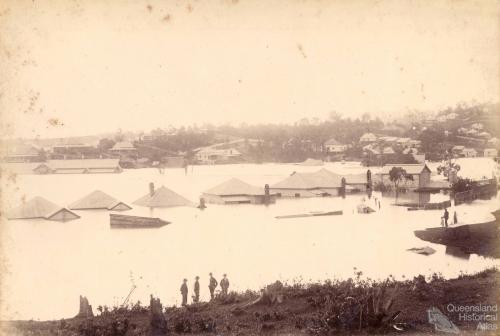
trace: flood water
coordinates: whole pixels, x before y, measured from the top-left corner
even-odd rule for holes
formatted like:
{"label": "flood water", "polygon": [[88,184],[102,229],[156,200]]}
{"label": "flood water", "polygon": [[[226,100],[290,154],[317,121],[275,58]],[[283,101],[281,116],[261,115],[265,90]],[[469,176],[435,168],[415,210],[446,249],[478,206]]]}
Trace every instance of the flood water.
{"label": "flood water", "polygon": [[[120,174],[100,175],[18,175],[15,182],[3,188],[10,198],[4,200],[11,206],[18,205],[22,197],[42,196],[57,204],[65,206],[98,188],[135,208],[124,214],[153,216],[172,221],[171,225],[156,229],[110,230],[108,211],[77,211],[81,219],[63,223],[40,220],[19,220],[2,222],[3,257],[8,270],[2,274],[2,319],[51,319],[72,317],[78,312],[78,295],[85,295],[93,306],[122,304],[134,283],[137,287],[130,300],[148,302],[150,293],[160,297],[163,303],[170,305],[181,303],[179,289],[183,278],[188,278],[190,291],[195,276],[200,275],[202,300],[208,297],[208,273],[212,271],[218,280],[227,272],[233,290],[257,289],[274,281],[320,281],[333,278],[346,278],[353,275],[355,266],[365,276],[376,280],[392,275],[399,279],[420,274],[442,273],[446,277],[456,277],[460,272],[471,273],[499,264],[499,260],[475,255],[463,257],[458,253],[447,253],[447,247],[422,241],[414,236],[413,231],[439,225],[442,211],[407,211],[405,207],[392,206],[394,199],[375,192],[365,203],[375,208],[373,197],[381,198],[381,209],[371,214],[357,214],[354,209],[365,195],[359,194],[341,198],[279,199],[272,205],[209,205],[204,211],[186,207],[153,210],[132,205],[133,201],[147,193],[149,181],[158,187],[163,185],[196,202],[203,191],[234,176],[254,185],[274,184],[295,171],[316,171],[322,167],[273,164],[247,165],[196,166],[186,174],[183,169],[167,169],[163,176],[155,169],[127,170]],[[450,212],[457,211],[459,218],[479,222],[493,218],[489,213],[498,207],[498,199],[478,201],[452,208]],[[461,160],[462,175],[490,176],[494,164],[490,159]],[[345,215],[275,220],[275,216],[306,212],[343,209]],[[323,166],[338,173],[367,172],[356,163],[336,164]],[[438,252],[429,256],[414,254],[407,248],[430,246]],[[430,195],[430,201],[446,199],[446,195]]]}

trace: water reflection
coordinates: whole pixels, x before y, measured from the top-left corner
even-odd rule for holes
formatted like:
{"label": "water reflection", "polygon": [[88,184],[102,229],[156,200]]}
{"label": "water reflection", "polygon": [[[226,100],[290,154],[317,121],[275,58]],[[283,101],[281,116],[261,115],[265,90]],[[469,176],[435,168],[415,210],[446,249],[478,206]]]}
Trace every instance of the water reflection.
{"label": "water reflection", "polygon": [[[231,206],[211,204],[204,210],[186,207],[162,209],[152,209],[136,206],[126,214],[159,217],[173,223],[159,229],[141,230],[110,230],[108,211],[79,211],[80,219],[65,223],[29,220],[9,221],[4,224],[2,243],[8,271],[2,275],[3,314],[7,319],[54,318],[71,317],[77,312],[79,295],[86,295],[93,305],[111,305],[122,302],[130,291],[132,274],[137,287],[131,300],[147,302],[150,294],[155,294],[168,305],[179,304],[179,283],[184,278],[201,277],[201,300],[207,300],[206,279],[210,271],[219,276],[226,272],[231,279],[231,289],[241,291],[260,288],[277,280],[292,281],[297,279],[316,281],[334,278],[345,278],[353,276],[353,266],[363,271],[363,276],[378,279],[393,275],[397,278],[440,272],[446,277],[454,277],[462,272],[475,272],[498,264],[498,260],[472,255],[466,259],[447,254],[445,246],[422,241],[412,232],[439,225],[440,210],[407,212],[406,207],[391,206],[395,199],[374,191],[366,203],[377,210],[372,214],[358,214],[355,207],[368,197],[364,192],[340,197],[281,199],[268,206],[250,204]],[[6,202],[16,205],[24,195],[28,198],[38,195],[64,206],[98,188],[128,204],[148,192],[148,182],[166,186],[193,201],[197,201],[202,192],[232,177],[237,177],[248,183],[261,186],[278,182],[295,170],[316,171],[317,167],[271,164],[249,165],[201,166],[186,174],[183,169],[170,169],[161,174],[155,169],[129,170],[117,175],[74,175],[18,176],[16,185],[5,192],[11,196]],[[497,206],[497,201],[477,201],[456,207],[460,218],[488,213]],[[280,220],[275,216],[342,209],[343,216],[325,216]],[[325,167],[339,173],[366,173],[366,168],[355,165],[329,164]],[[427,245],[436,250],[435,254],[426,257],[406,250]],[[428,197],[414,192],[410,197]],[[375,200],[381,203],[381,207],[374,207]]]}
{"label": "water reflection", "polygon": [[445,253],[454,257],[466,260],[469,260],[471,255],[471,254],[466,252],[463,248],[454,246],[449,246],[449,244],[446,248]]}

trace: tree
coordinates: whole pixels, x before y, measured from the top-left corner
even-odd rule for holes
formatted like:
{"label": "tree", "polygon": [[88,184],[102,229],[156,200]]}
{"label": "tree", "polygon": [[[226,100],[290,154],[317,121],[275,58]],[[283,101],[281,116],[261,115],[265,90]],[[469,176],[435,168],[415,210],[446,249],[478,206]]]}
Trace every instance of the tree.
{"label": "tree", "polygon": [[456,181],[452,184],[451,188],[454,193],[457,193],[472,190],[477,186],[477,182],[472,180],[468,178],[464,178],[458,177]]}
{"label": "tree", "polygon": [[437,171],[439,175],[443,174],[442,175],[447,178],[447,180],[451,182],[455,182],[456,176],[456,175],[461,168],[456,162],[452,161],[450,157],[445,160],[437,167]]}
{"label": "tree", "polygon": [[98,145],[98,149],[102,152],[104,152],[111,148],[115,145],[115,141],[111,139],[105,138],[101,139],[100,138]]}
{"label": "tree", "polygon": [[413,176],[408,174],[407,174],[406,170],[401,167],[393,167],[389,172],[389,178],[391,182],[393,182],[395,190],[396,200],[397,204],[398,194],[401,183],[405,183],[406,181],[413,180]]}

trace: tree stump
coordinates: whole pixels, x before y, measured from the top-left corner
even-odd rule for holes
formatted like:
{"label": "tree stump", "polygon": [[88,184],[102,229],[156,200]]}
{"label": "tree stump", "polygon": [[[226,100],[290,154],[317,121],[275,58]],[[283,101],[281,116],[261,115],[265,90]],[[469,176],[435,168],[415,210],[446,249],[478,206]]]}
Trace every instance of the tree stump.
{"label": "tree stump", "polygon": [[163,308],[160,299],[155,299],[151,294],[150,301],[150,327],[149,336],[160,336],[166,335],[167,331],[167,322],[163,313]]}
{"label": "tree stump", "polygon": [[92,307],[89,303],[87,298],[83,296],[80,296],[80,303],[79,312],[76,317],[85,317],[83,318],[93,317],[94,315],[92,311]]}

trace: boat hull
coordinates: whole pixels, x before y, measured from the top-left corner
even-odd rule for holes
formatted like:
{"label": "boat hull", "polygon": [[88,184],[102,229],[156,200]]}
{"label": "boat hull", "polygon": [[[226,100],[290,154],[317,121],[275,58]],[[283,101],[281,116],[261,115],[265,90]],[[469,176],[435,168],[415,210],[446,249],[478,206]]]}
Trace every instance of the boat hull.
{"label": "boat hull", "polygon": [[110,228],[130,228],[134,229],[141,228],[158,228],[170,224],[170,222],[163,220],[159,218],[122,215],[114,214],[110,214]]}

